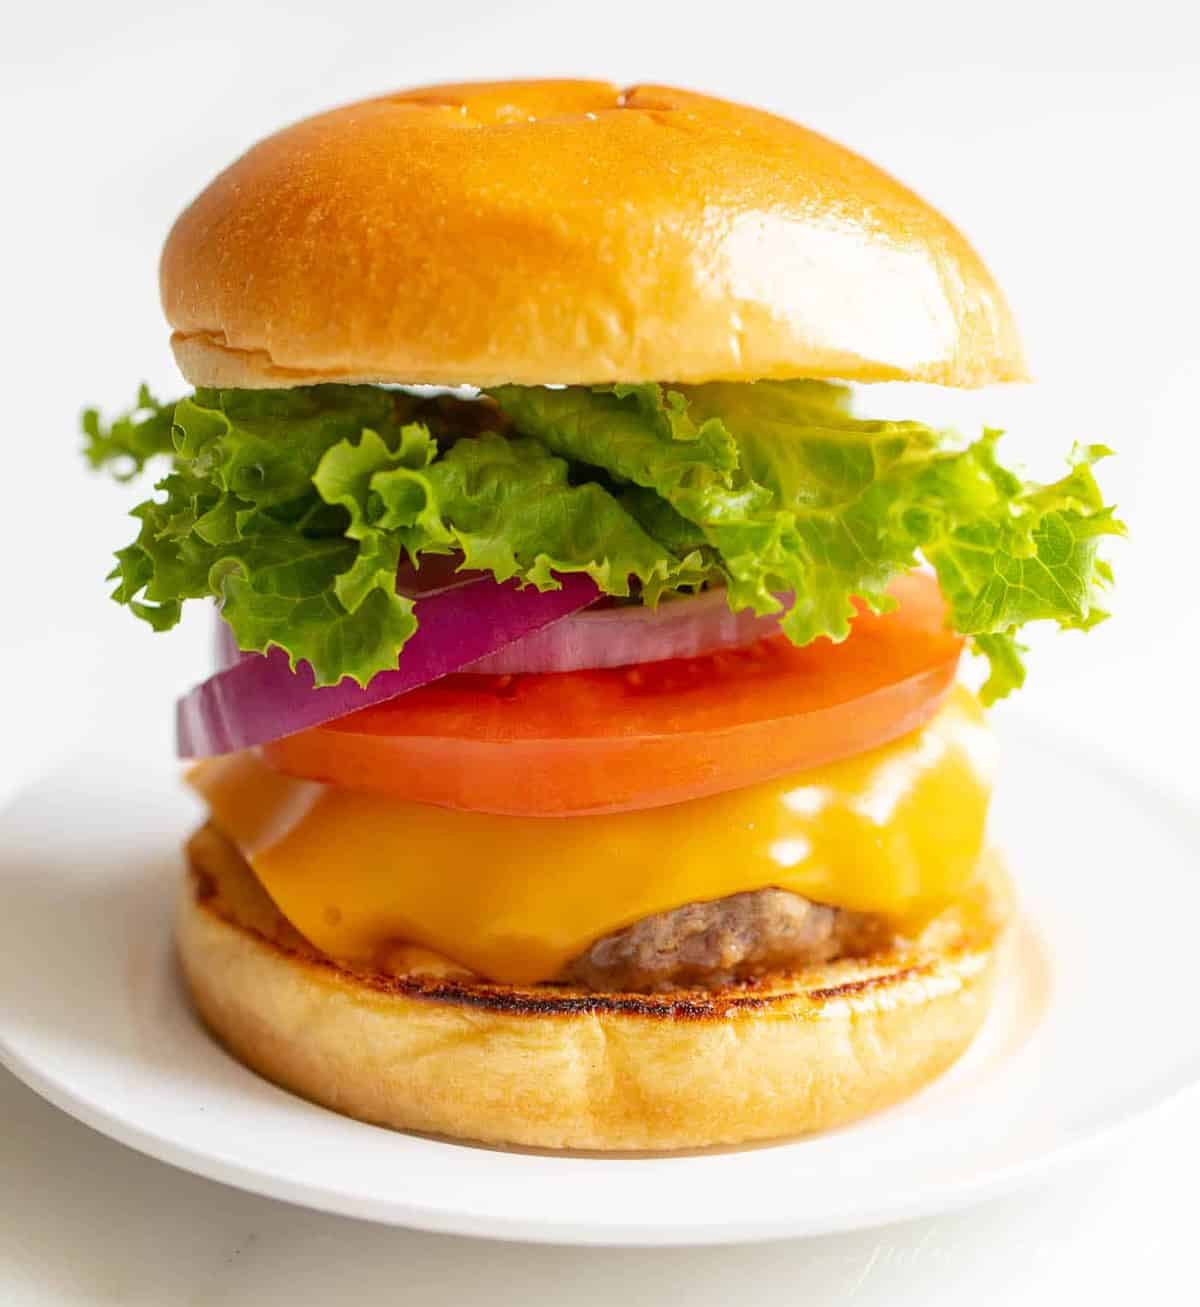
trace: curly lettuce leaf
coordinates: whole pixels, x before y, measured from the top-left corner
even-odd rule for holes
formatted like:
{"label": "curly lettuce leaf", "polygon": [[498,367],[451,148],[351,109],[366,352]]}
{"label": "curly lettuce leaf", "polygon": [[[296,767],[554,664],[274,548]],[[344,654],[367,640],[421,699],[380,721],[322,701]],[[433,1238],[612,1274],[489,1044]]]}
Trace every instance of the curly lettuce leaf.
{"label": "curly lettuce leaf", "polygon": [[787,535],[792,526],[790,518],[779,510],[769,490],[740,474],[737,444],[718,417],[695,423],[682,394],[647,385],[592,389],[576,388],[551,389],[505,386],[489,392],[518,431],[531,436],[569,461],[600,467],[614,480],[653,494],[671,513],[671,517],[645,496],[626,501],[650,530],[669,533],[678,541],[687,539],[682,522],[700,529],[689,543],[697,550],[707,549],[724,572],[732,608],[776,612],[781,606],[772,591],[792,589],[801,582]]}
{"label": "curly lettuce leaf", "polygon": [[1026,481],[998,462],[993,430],[968,445],[921,423],[855,419],[847,388],[816,382],[761,382],[664,388],[654,384],[585,388],[498,387],[483,402],[428,398],[379,387],[333,385],[264,392],[203,390],[173,404],[160,404],[142,388],[135,411],[105,427],[93,411],[83,416],[89,461],[126,475],[159,455],[172,460],[153,497],[135,508],[139,536],[117,555],[115,597],[156,629],[169,629],[189,599],[215,597],[243,649],[284,648],[293,663],[309,661],[320,685],[348,676],[362,684],[391,666],[417,625],[412,601],[395,591],[397,566],[426,554],[457,555],[463,566],[550,589],[565,572],[586,572],[605,593],[655,602],[665,592],[719,582],[735,610],[781,611],[781,594],[793,595],[782,624],[795,643],[847,637],[856,597],[882,611],[891,579],[926,560],[936,569],[954,624],[990,662],[984,700],[1002,697],[1025,679],[1019,630],[1035,620],[1084,630],[1106,616],[1098,598],[1112,575],[1097,550],[1103,536],[1122,532],[1091,471],[1108,451],[1097,445],[1077,450],[1064,477],[1048,485]]}
{"label": "curly lettuce leaf", "polygon": [[[429,427],[446,429],[447,405],[435,402],[430,424],[408,420],[428,410],[410,396],[373,387],[326,386],[276,392],[205,391],[169,406],[172,470],[155,485],[159,495],[132,510],[141,527],[134,543],[118,552],[114,596],[157,630],[170,629],[188,599],[215,597],[243,650],[284,649],[293,664],[309,662],[320,686],[348,677],[364,685],[379,671],[390,669],[416,626],[413,601],[395,592],[396,571],[403,555],[462,553],[462,566],[524,581],[543,589],[558,587],[557,574],[586,571],[608,593],[627,596],[634,580],[650,598],[677,585],[699,585],[706,575],[698,557],[677,556],[648,534],[609,491],[595,482],[573,483],[567,463],[533,440],[507,439],[484,426],[468,437],[438,442]],[[129,419],[118,419],[108,430],[92,422],[92,461],[98,465],[129,453]]]}
{"label": "curly lettuce leaf", "polygon": [[93,468],[107,468],[117,480],[128,481],[140,474],[150,458],[173,453],[172,434],[173,404],[162,404],[154,398],[144,383],[139,389],[136,402],[130,412],[119,417],[106,428],[97,409],[86,409],[82,415],[81,426],[85,439],[84,454]]}
{"label": "curly lettuce leaf", "polygon": [[[854,419],[847,388],[814,382],[761,382],[752,384],[715,383],[665,392],[659,387],[552,390],[506,387],[491,392],[513,423],[568,458],[597,462],[633,485],[627,501],[643,524],[678,547],[706,545],[717,555],[733,607],[775,612],[784,590],[794,595],[783,629],[799,645],[823,635],[838,641],[848,636],[856,596],[878,611],[889,606],[886,587],[893,578],[927,560],[936,570],[957,630],[970,636],[991,667],[981,695],[989,703],[1022,684],[1025,670],[1015,632],[1031,621],[1053,621],[1063,628],[1085,629],[1107,616],[1097,600],[1112,576],[1096,550],[1100,538],[1124,530],[1102,498],[1091,468],[1108,450],[1095,445],[1075,452],[1068,475],[1048,486],[1026,481],[998,463],[994,430],[963,449],[946,433],[920,423]],[[680,452],[693,432],[706,432],[710,446],[736,449],[736,463],[712,458],[700,469],[685,464]],[[616,449],[605,454],[604,432],[616,432]],[[680,412],[689,420],[685,435],[677,429]]]}

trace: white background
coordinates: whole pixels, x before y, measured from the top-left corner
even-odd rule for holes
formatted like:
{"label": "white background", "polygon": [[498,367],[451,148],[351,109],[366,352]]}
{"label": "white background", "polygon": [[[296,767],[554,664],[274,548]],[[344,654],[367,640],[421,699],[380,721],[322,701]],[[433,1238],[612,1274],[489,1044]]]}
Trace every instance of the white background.
{"label": "white background", "polygon": [[[1121,455],[1101,469],[1134,534],[1119,550],[1115,620],[1088,637],[1041,638],[1024,704],[1200,803],[1195,662],[1200,627],[1193,545],[1200,491],[1200,31],[1189,4],[758,3],[355,3],[41,5],[9,15],[0,48],[4,151],[0,210],[3,499],[0,505],[0,794],[90,736],[168,760],[170,699],[207,670],[203,623],[155,638],[105,598],[106,555],[132,534],[122,515],[132,494],[89,476],[77,456],[79,408],[125,406],[143,378],[164,395],[179,390],[156,300],[156,255],[174,214],[223,164],[269,129],[343,100],[441,78],[564,74],[669,82],[757,102],[805,121],[880,161],[956,219],[1010,292],[1039,381],[1034,387],[962,397],[877,392],[870,403],[900,418],[939,409],[960,425],[1008,424],[1014,451],[1046,473],[1075,439],[1111,443]],[[1200,1100],[1170,1110],[1106,1160],[1088,1163],[1036,1194],[911,1227],[766,1249],[620,1253],[520,1249],[376,1230],[229,1193],[125,1153],[54,1113],[0,1073],[0,1301],[118,1303],[499,1302],[720,1302],[991,1303],[1083,1297],[1191,1302],[1192,1176],[1200,1156]],[[1128,966],[1153,973],[1152,929],[1135,934]],[[1128,885],[1087,886],[1087,893],[1136,893],[1136,867]]]}

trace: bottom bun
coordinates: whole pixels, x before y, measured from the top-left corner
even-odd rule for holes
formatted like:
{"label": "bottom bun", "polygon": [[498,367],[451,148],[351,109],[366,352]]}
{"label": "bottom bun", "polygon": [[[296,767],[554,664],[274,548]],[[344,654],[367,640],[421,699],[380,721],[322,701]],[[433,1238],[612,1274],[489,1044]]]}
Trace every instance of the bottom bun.
{"label": "bottom bun", "polygon": [[346,1115],[385,1126],[494,1144],[577,1150],[675,1150],[780,1138],[844,1124],[903,1099],[945,1070],[966,1048],[986,1015],[998,945],[1009,908],[1008,883],[996,859],[988,856],[972,900],[939,918],[910,949],[842,961],[712,992],[688,990],[666,995],[602,994],[547,985],[521,989],[465,978],[461,973],[392,975],[341,966],[315,951],[280,915],[234,846],[208,825],[188,845],[191,872],[180,902],[177,944],[196,1007],[211,1030],[243,1062],[278,1084]]}

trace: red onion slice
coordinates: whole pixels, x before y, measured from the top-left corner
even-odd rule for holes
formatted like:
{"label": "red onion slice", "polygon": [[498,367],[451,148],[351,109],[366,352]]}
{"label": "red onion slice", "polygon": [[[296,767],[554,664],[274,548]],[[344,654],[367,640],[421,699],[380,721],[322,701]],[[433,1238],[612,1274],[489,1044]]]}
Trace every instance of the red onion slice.
{"label": "red onion slice", "polygon": [[213,649],[216,666],[220,671],[248,658],[262,656],[241,650],[231,629],[218,612],[216,618],[213,640]]}
{"label": "red onion slice", "polygon": [[[266,743],[386,700],[465,667],[519,639],[590,605],[599,595],[598,587],[584,574],[562,576],[560,590],[541,592],[513,581],[501,584],[488,577],[419,598],[415,607],[419,627],[405,646],[397,669],[377,674],[364,689],[348,678],[333,686],[315,688],[312,669],[303,662],[294,673],[283,650],[273,647],[268,654],[240,654],[233,663],[193,689],[176,703],[177,753],[186,758],[206,757]],[[227,641],[222,655],[231,653]]]}
{"label": "red onion slice", "polygon": [[623,666],[705,655],[721,649],[741,647],[778,631],[782,613],[761,616],[749,611],[731,613],[724,589],[715,589],[693,597],[665,600],[656,610],[632,605],[583,611],[529,635],[489,655],[464,670],[482,674],[512,674],[558,672]]}
{"label": "red onion slice", "polygon": [[415,563],[407,559],[401,562],[397,571],[396,586],[397,592],[414,599],[459,588],[489,574],[479,570],[460,570],[462,560],[461,555],[435,555],[425,554]]}

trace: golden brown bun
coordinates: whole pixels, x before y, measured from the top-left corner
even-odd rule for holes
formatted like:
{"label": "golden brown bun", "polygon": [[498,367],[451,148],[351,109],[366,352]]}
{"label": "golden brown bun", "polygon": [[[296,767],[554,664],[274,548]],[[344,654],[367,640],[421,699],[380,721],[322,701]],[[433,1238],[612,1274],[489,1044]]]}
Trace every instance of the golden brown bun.
{"label": "golden brown bun", "polygon": [[947,913],[911,953],[832,963],[762,985],[663,996],[607,995],[545,987],[520,990],[447,975],[391,976],[342,968],[311,949],[279,914],[233,845],[207,825],[189,843],[191,873],[180,901],[177,944],[196,1006],[209,1027],[242,1061],[278,1084],[352,1117],[393,1127],[492,1143],[556,1149],[672,1150],[777,1138],[843,1124],[903,1099],[948,1067],[969,1044],[987,1010],[997,941],[1007,912],[1007,883],[998,868],[989,867],[969,916]]}
{"label": "golden brown bun", "polygon": [[903,379],[966,386],[1026,379],[1020,347],[1007,303],[979,257],[952,224],[891,177],[827,138],[766,112],[671,88],[645,85],[624,91],[604,82],[546,81],[450,85],[413,90],[319,114],[260,142],[213,181],[176,222],[161,257],[162,298],[180,368],[198,386],[267,387],[340,380],[483,385],[827,377],[864,381]]}

